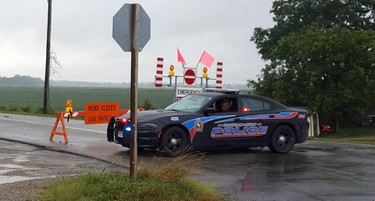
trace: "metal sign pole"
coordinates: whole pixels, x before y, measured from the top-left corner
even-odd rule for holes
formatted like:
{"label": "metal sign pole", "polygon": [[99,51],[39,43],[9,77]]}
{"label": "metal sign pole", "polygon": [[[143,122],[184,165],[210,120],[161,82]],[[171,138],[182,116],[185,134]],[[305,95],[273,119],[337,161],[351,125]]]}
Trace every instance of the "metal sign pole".
{"label": "metal sign pole", "polygon": [[132,39],[131,48],[131,105],[130,109],[131,109],[130,117],[132,125],[132,131],[130,147],[130,178],[136,178],[137,154],[137,115],[138,107],[137,109],[138,91],[138,42],[139,20],[139,4],[132,4],[131,11],[132,9],[131,26],[131,35]]}

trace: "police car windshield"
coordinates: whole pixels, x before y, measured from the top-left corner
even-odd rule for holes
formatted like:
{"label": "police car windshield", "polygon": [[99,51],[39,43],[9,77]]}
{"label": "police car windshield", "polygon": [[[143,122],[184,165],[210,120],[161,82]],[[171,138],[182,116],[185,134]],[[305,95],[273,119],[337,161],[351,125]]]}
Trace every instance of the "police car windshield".
{"label": "police car windshield", "polygon": [[190,95],[186,96],[179,100],[175,102],[174,102],[165,108],[163,109],[167,110],[170,110],[186,112],[198,112],[200,108],[208,102],[211,98],[207,96],[205,96],[194,94],[195,95]]}

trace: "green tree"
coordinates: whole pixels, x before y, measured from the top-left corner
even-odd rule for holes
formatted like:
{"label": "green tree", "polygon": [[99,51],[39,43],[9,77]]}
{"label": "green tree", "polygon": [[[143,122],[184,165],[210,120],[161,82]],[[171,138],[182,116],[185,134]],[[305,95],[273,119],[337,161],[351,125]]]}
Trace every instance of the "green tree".
{"label": "green tree", "polygon": [[255,42],[259,51],[265,60],[272,60],[271,51],[278,46],[278,41],[289,33],[297,31],[309,26],[315,26],[323,28],[340,27],[355,30],[375,30],[375,0],[275,0],[271,12],[275,15],[273,19],[276,24],[273,28],[263,29],[259,27],[254,29],[254,34],[251,40]]}
{"label": "green tree", "polygon": [[272,10],[276,24],[273,28],[267,29],[256,28],[252,39],[256,44],[263,58],[269,62],[263,70],[257,80],[248,80],[248,85],[254,88],[256,93],[274,98],[289,105],[306,105],[320,113],[322,118],[332,123],[343,122],[357,122],[364,111],[375,110],[373,105],[375,86],[375,32],[374,13],[375,1],[355,0],[348,1],[340,0],[289,0],[287,1],[275,1]]}
{"label": "green tree", "polygon": [[146,110],[150,110],[154,109],[154,108],[150,100],[149,99],[145,99],[141,105],[140,104],[139,108],[142,108]]}

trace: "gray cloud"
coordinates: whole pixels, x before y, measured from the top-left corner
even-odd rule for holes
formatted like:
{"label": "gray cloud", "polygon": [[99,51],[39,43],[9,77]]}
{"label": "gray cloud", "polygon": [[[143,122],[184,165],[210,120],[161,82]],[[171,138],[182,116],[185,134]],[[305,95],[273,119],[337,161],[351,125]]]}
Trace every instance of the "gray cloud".
{"label": "gray cloud", "polygon": [[[180,49],[189,66],[195,66],[204,50],[214,56],[216,61],[224,61],[224,83],[236,83],[245,84],[247,78],[256,78],[264,64],[253,43],[249,41],[255,27],[269,27],[273,26],[272,17],[269,13],[272,5],[272,0],[240,0],[228,1],[206,0],[188,0],[172,1],[168,0],[148,1],[138,1],[151,18],[151,39],[139,55],[139,82],[153,81],[156,68],[156,58],[160,56],[165,58],[165,75],[170,64],[176,65],[176,74],[182,75],[182,66],[177,62],[176,53],[176,46]],[[130,82],[130,53],[124,53],[112,38],[112,17],[123,5],[125,1],[116,0],[112,1],[94,0],[53,0],[52,45],[63,67],[59,72],[60,76],[54,75],[50,79],[59,80],[70,80]],[[0,23],[2,27],[0,31],[0,76],[12,76],[16,74],[27,75],[44,78],[46,28],[47,18],[47,0],[38,1],[34,0],[1,0],[0,5]],[[214,65],[209,71],[209,77],[215,77],[216,70]],[[200,65],[197,72],[201,75]]]}

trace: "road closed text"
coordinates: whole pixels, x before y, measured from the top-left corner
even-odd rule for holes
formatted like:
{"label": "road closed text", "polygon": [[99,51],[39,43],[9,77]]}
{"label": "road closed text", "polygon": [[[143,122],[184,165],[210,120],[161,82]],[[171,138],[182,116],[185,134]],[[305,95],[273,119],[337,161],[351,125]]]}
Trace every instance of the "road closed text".
{"label": "road closed text", "polygon": [[117,104],[113,103],[115,104],[110,104],[100,105],[96,104],[92,105],[88,105],[88,111],[98,112],[115,111],[118,109],[118,104]]}
{"label": "road closed text", "polygon": [[120,107],[118,102],[102,102],[98,103],[86,103],[85,106],[85,124],[99,124],[108,123],[111,117],[114,116],[119,116],[120,111]]}

